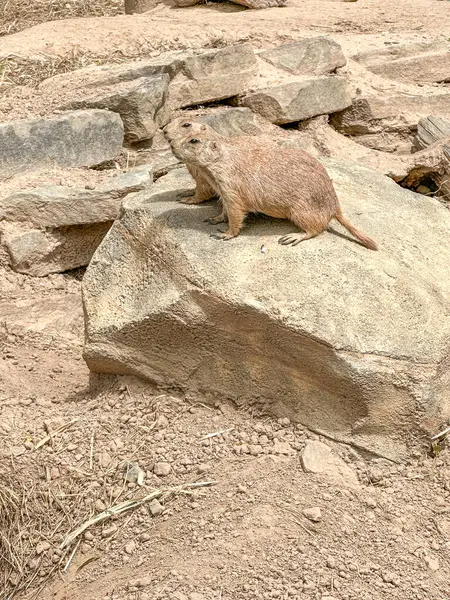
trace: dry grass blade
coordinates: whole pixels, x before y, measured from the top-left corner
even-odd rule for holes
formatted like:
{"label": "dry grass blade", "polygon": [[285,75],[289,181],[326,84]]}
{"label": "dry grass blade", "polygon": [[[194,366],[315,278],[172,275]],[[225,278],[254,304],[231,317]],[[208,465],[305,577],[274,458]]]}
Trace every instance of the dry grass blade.
{"label": "dry grass blade", "polygon": [[209,482],[199,482],[181,485],[176,487],[157,490],[141,498],[137,498],[128,500],[115,505],[99,513],[68,534],[61,544],[61,548],[68,547],[77,537],[83,533],[90,527],[102,521],[119,515],[142,505],[156,498],[164,497],[167,498],[183,492],[187,488],[213,486],[216,482],[211,481]]}
{"label": "dry grass blade", "polygon": [[22,566],[20,558],[15,552],[14,541],[14,536],[10,534],[15,530],[19,528],[18,518],[22,501],[22,495],[13,489],[11,483],[4,474],[0,478],[0,567],[10,565],[8,567],[22,573]]}
{"label": "dry grass blade", "polygon": [[450,435],[450,426],[431,437],[431,441],[441,440],[446,438],[446,437]]}
{"label": "dry grass blade", "polygon": [[135,508],[148,501],[162,496],[163,492],[162,490],[158,490],[140,499],[133,499],[122,502],[107,509],[96,515],[92,518],[86,521],[67,536],[61,544],[61,548],[68,547],[76,538],[90,527],[102,521],[121,514]]}
{"label": "dry grass blade", "polygon": [[78,421],[78,419],[72,419],[71,421],[64,424],[59,427],[40,440],[35,446],[35,449],[38,449],[53,439],[54,436],[60,433],[61,433],[67,429]]}
{"label": "dry grass blade", "polygon": [[0,80],[2,87],[16,85],[27,86],[35,88],[44,80],[59,74],[66,73],[93,63],[102,63],[100,61],[74,50],[68,55],[61,57],[56,57],[40,55],[39,59],[29,59],[14,55],[10,55],[0,61]]}
{"label": "dry grass blade", "polygon": [[202,441],[216,437],[225,433],[227,433],[233,430],[235,428],[233,427],[226,429],[210,433],[199,439],[201,440],[198,441]]}
{"label": "dry grass blade", "polygon": [[10,600],[22,591],[28,588],[36,578],[40,567],[40,561],[34,567],[30,567],[30,560],[36,556],[36,545],[50,536],[50,532],[55,530],[54,520],[60,520],[58,511],[50,512],[47,502],[47,498],[43,490],[39,490],[26,476],[8,472],[7,465],[0,465],[0,572],[2,576],[0,583],[0,598]]}
{"label": "dry grass blade", "polygon": [[112,16],[123,13],[123,0],[108,1],[102,0],[79,0],[75,2],[68,2],[64,0],[8,0],[2,1],[0,9],[0,37],[21,31],[35,25],[49,21],[81,17],[97,16]]}

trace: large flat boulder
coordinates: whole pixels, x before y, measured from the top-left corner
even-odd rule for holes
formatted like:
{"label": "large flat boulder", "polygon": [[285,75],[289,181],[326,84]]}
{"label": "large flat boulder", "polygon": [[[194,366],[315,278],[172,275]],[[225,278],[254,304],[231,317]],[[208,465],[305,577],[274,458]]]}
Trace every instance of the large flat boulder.
{"label": "large flat boulder", "polygon": [[278,237],[295,229],[290,222],[252,216],[249,226],[234,241],[222,242],[209,236],[216,229],[203,221],[219,211],[215,204],[188,206],[178,204],[175,199],[193,189],[193,182],[183,169],[177,169],[146,192],[137,193],[124,202],[121,214],[92,258],[82,283],[86,324],[85,359],[92,372],[136,374],[169,388],[174,387],[213,399],[230,398],[240,402],[260,403],[264,408],[340,439],[349,441],[391,457],[399,457],[450,416],[449,386],[450,378],[450,213],[438,202],[400,188],[391,179],[364,167],[328,159],[323,160],[334,182],[344,210],[354,224],[379,242],[380,252],[369,252],[344,234],[327,232],[292,249],[278,245]]}
{"label": "large flat boulder", "polygon": [[358,54],[353,58],[364,66],[370,71],[385,78],[404,82],[423,83],[446,82],[450,81],[450,43],[446,42],[418,43],[399,44],[391,45],[382,50],[378,49]]}
{"label": "large flat boulder", "polygon": [[1,230],[2,241],[8,252],[11,268],[15,271],[37,277],[42,277],[54,273],[59,273],[87,265],[95,251],[112,225],[112,221],[108,221],[89,225],[78,225],[61,228],[47,229],[40,229],[24,228],[15,223],[3,223]]}
{"label": "large flat boulder", "polygon": [[35,276],[42,276],[87,265],[96,249],[109,229],[113,221],[119,214],[123,199],[128,195],[152,186],[153,182],[152,173],[145,169],[120,174],[115,177],[111,177],[97,186],[87,185],[95,189],[87,189],[75,186],[51,185],[17,190],[0,199],[0,243],[7,251],[11,268],[19,272]]}
{"label": "large flat boulder", "polygon": [[152,174],[146,169],[124,173],[109,179],[94,189],[85,189],[60,185],[45,186],[17,191],[0,200],[0,221],[14,221],[20,223],[28,223],[42,228],[95,223],[113,220],[118,216],[122,200],[128,194],[142,190],[152,185]]}
{"label": "large flat boulder", "polygon": [[8,122],[0,125],[0,171],[3,177],[9,177],[24,171],[30,171],[54,165],[73,167],[92,166],[113,158],[121,151],[123,140],[123,125],[119,115],[102,110],[82,110],[69,112],[49,119],[33,119]]}
{"label": "large flat boulder", "polygon": [[134,143],[153,138],[158,128],[158,114],[164,104],[170,78],[166,72],[155,76],[128,81],[124,81],[108,87],[100,87],[94,90],[88,88],[84,97],[76,99],[63,107],[65,109],[74,109],[97,108],[106,109],[119,114],[124,124],[124,138],[129,143]]}
{"label": "large flat boulder", "polygon": [[331,39],[322,36],[310,38],[302,38],[292,43],[286,44],[265,50],[259,53],[259,56],[276,67],[289,72],[295,75],[323,75],[334,71],[338,68],[345,66],[347,62],[340,45]]}
{"label": "large flat boulder", "polygon": [[206,123],[221,135],[232,137],[242,135],[263,135],[284,136],[284,131],[253,112],[249,108],[241,107],[226,107],[223,106],[215,108],[209,108],[198,111],[186,111],[187,119],[192,112],[198,121]]}
{"label": "large flat boulder", "polygon": [[169,119],[171,110],[233,97],[245,92],[258,71],[258,67],[256,57],[250,44],[243,44],[209,51],[191,56],[187,56],[171,81],[169,87],[166,111]]}
{"label": "large flat boulder", "polygon": [[432,114],[450,118],[450,92],[439,92],[431,94],[405,94],[365,95],[354,100],[351,106],[333,116],[331,120],[332,125],[340,132],[346,135],[359,136],[366,134],[373,134],[393,132],[401,132],[408,134],[415,131],[420,119]]}
{"label": "large flat boulder", "polygon": [[247,107],[273,123],[282,124],[304,120],[318,115],[334,113],[351,106],[352,101],[351,96],[346,80],[340,77],[318,77],[309,79],[304,79],[264,89],[259,89],[244,96],[239,101],[240,105]]}

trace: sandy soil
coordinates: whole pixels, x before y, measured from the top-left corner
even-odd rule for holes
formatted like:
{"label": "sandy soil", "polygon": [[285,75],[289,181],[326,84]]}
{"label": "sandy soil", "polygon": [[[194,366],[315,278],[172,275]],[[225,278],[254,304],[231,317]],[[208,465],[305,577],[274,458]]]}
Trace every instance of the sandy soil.
{"label": "sandy soil", "polygon": [[223,4],[211,4],[182,9],[175,8],[168,2],[163,2],[150,12],[139,15],[75,19],[45,23],[25,31],[3,38],[0,47],[0,59],[12,54],[27,57],[43,55],[59,55],[74,51],[93,54],[97,56],[110,55],[118,51],[128,56],[139,55],[143,49],[159,51],[171,49],[211,46],[251,40],[255,47],[264,47],[296,38],[300,35],[310,35],[340,33],[346,35],[383,33],[388,41],[393,33],[421,33],[428,37],[450,36],[450,13],[447,1],[435,0],[403,0],[393,3],[389,0],[359,0],[355,2],[343,2],[339,0],[288,0],[285,7],[257,11],[241,10],[238,6],[234,12],[225,11]]}

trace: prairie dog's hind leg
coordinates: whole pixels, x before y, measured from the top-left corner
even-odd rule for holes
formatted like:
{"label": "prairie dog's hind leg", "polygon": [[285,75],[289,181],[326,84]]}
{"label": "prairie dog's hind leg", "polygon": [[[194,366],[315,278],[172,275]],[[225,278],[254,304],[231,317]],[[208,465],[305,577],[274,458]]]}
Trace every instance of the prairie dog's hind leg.
{"label": "prairie dog's hind leg", "polygon": [[304,214],[295,214],[291,214],[291,221],[300,229],[305,233],[292,233],[281,237],[278,241],[280,245],[290,245],[295,246],[302,242],[314,237],[326,230],[329,220],[325,217],[320,216],[315,218],[310,215],[306,219]]}
{"label": "prairie dog's hind leg", "polygon": [[312,238],[316,236],[322,232],[308,232],[304,233],[296,233],[288,234],[278,239],[278,243],[282,245],[290,245],[295,246],[299,244],[300,242],[305,241]]}

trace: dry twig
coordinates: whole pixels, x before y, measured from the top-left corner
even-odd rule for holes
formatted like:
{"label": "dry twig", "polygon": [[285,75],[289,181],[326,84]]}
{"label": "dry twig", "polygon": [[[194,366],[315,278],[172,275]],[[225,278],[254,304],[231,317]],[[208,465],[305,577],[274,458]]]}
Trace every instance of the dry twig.
{"label": "dry twig", "polygon": [[213,481],[208,482],[201,482],[186,484],[171,488],[156,490],[142,498],[137,498],[128,500],[115,505],[101,512],[84,522],[77,528],[67,535],[61,544],[61,548],[67,547],[80,535],[90,527],[102,521],[119,515],[128,511],[136,508],[156,498],[164,497],[167,498],[182,492],[187,488],[191,488],[211,486],[217,483]]}

